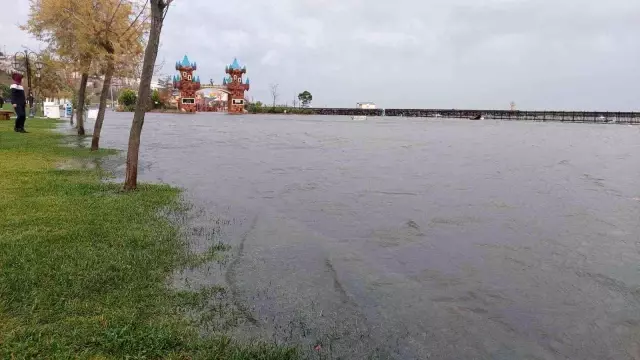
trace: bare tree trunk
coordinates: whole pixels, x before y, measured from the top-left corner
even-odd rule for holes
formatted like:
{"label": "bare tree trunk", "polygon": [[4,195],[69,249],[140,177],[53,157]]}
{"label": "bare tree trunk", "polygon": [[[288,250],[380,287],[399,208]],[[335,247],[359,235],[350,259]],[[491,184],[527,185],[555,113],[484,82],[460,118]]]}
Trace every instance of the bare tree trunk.
{"label": "bare tree trunk", "polygon": [[138,164],[141,134],[144,122],[145,113],[147,110],[151,92],[150,88],[159,46],[161,32],[165,14],[165,9],[172,0],[150,0],[151,14],[151,25],[148,42],[146,47],[135,112],[130,132],[127,155],[124,188],[125,191],[135,190],[137,186]]}
{"label": "bare tree trunk", "polygon": [[74,122],[73,122],[75,110],[72,104],[71,108],[73,109],[71,109],[70,124],[72,127],[74,124]]}
{"label": "bare tree trunk", "polygon": [[89,74],[85,72],[82,74],[81,81],[78,93],[78,99],[77,104],[78,102],[77,121],[77,131],[78,135],[85,135],[84,122],[84,116],[85,96],[86,90]]}
{"label": "bare tree trunk", "polygon": [[91,151],[95,151],[99,149],[99,143],[101,131],[105,115],[107,99],[108,98],[112,79],[114,71],[114,63],[113,59],[110,55],[107,61],[107,66],[105,74],[105,77],[101,94],[100,99],[99,109],[95,123],[92,138]]}

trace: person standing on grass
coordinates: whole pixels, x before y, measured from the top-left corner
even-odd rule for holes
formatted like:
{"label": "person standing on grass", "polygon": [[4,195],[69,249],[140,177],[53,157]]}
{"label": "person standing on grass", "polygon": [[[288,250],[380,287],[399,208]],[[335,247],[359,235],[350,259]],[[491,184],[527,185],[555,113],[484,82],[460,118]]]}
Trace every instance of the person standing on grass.
{"label": "person standing on grass", "polygon": [[12,76],[14,83],[10,86],[11,94],[11,102],[17,117],[15,123],[14,131],[21,133],[26,133],[24,128],[26,119],[26,99],[24,89],[22,85],[22,81],[23,75],[15,72]]}

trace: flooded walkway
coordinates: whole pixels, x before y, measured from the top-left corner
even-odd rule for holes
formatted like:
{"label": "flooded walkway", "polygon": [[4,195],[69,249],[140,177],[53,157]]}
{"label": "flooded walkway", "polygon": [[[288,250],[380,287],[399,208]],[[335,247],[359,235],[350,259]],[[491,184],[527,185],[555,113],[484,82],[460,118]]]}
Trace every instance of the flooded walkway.
{"label": "flooded walkway", "polygon": [[[237,333],[310,348],[320,343],[326,359],[640,359],[640,131],[639,127],[550,123],[380,118],[357,123],[341,117],[230,116],[211,114],[188,116],[148,114],[142,138],[142,181],[160,181],[186,188],[188,197],[201,212],[196,227],[208,227],[217,218],[216,236],[232,246],[230,260],[223,266],[198,275],[198,283],[226,283],[247,320]],[[108,114],[102,136],[104,146],[125,149],[132,114]]]}

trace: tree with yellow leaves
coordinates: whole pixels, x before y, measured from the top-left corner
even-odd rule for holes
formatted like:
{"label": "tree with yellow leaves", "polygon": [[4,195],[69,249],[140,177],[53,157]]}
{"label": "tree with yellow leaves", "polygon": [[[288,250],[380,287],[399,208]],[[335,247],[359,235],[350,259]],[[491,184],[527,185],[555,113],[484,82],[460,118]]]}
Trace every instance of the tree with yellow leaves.
{"label": "tree with yellow leaves", "polygon": [[[72,15],[74,11],[80,11],[74,8],[76,1],[72,0],[30,0],[30,9],[29,20],[23,28],[49,45],[49,49],[74,66],[77,71],[82,74],[78,93],[77,127],[79,136],[85,134],[83,121],[85,93],[89,75],[89,69],[94,56],[99,51],[93,41],[86,41],[87,35],[83,35],[83,29],[77,23]],[[83,9],[93,1],[86,1],[79,7]]]}
{"label": "tree with yellow leaves", "polygon": [[140,61],[143,50],[142,44],[144,40],[143,35],[148,17],[146,16],[147,6],[146,1],[140,8],[136,2],[122,0],[106,0],[111,7],[105,12],[112,14],[110,19],[102,19],[103,31],[99,31],[96,35],[96,41],[103,51],[105,64],[103,88],[101,94],[98,115],[95,123],[91,147],[92,151],[98,150],[100,135],[105,114],[107,100],[111,87],[111,83],[117,64],[120,64],[119,70],[130,68],[132,62]]}
{"label": "tree with yellow leaves", "polygon": [[71,92],[65,77],[65,63],[59,59],[56,55],[47,50],[38,53],[38,56],[43,65],[41,71],[38,72],[34,85],[35,98],[45,97],[52,98],[64,98],[73,96]]}
{"label": "tree with yellow leaves", "polygon": [[143,36],[147,19],[147,1],[135,0],[30,0],[30,11],[28,23],[23,27],[38,38],[48,43],[51,50],[75,65],[78,72],[82,74],[78,91],[77,118],[78,135],[85,135],[83,118],[85,93],[92,64],[101,63],[105,79],[101,95],[99,114],[92,143],[92,150],[97,149],[106,106],[106,100],[114,70],[117,61],[135,59],[141,57],[143,44]]}

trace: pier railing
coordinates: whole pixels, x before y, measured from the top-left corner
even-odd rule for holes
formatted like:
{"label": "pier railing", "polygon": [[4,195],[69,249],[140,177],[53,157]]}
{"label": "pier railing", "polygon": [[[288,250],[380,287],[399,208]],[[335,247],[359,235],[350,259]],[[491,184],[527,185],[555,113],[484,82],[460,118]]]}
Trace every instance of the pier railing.
{"label": "pier railing", "polygon": [[309,108],[315,115],[324,115],[363,116],[417,117],[436,118],[471,118],[480,115],[487,119],[512,120],[543,121],[551,121],[585,123],[602,123],[635,124],[640,125],[640,112],[612,112],[590,111],[522,111],[478,109],[368,109],[346,108]]}

